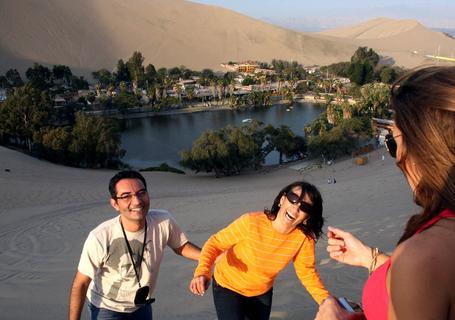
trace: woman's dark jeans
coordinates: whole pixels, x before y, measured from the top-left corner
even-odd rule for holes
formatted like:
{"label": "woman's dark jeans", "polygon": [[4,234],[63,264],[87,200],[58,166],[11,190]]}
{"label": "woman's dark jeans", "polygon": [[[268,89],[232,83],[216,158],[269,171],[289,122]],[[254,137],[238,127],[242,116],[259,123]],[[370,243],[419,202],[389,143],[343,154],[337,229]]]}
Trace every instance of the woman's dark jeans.
{"label": "woman's dark jeans", "polygon": [[252,297],[247,297],[219,285],[213,277],[213,286],[212,284],[214,302],[217,314],[218,320],[268,320],[270,316],[273,292],[273,287],[267,292],[261,295]]}

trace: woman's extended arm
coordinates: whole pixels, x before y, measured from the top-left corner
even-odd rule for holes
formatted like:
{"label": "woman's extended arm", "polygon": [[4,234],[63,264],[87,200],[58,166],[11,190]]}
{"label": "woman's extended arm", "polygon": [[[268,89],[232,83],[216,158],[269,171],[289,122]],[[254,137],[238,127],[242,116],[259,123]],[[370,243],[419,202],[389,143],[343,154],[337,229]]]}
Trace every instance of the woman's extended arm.
{"label": "woman's extended arm", "polygon": [[337,228],[328,227],[328,243],[327,250],[331,258],[340,262],[354,266],[359,266],[367,268],[370,272],[370,273],[383,264],[389,257],[389,256],[377,250],[376,248],[372,248],[366,245],[350,233]]}
{"label": "woman's extended arm", "polygon": [[210,237],[204,245],[201,252],[198,265],[194,273],[194,276],[190,283],[189,288],[191,292],[197,295],[203,295],[210,284],[210,282],[212,267],[217,257],[227,249],[231,247],[244,238],[248,230],[249,218],[249,214],[244,214],[233,222],[228,226]]}
{"label": "woman's extended arm", "polygon": [[315,301],[319,304],[325,299],[329,296],[329,292],[325,287],[316,268],[315,245],[315,241],[309,239],[304,242],[301,248],[294,260],[294,267],[297,275],[303,285],[311,295]]}

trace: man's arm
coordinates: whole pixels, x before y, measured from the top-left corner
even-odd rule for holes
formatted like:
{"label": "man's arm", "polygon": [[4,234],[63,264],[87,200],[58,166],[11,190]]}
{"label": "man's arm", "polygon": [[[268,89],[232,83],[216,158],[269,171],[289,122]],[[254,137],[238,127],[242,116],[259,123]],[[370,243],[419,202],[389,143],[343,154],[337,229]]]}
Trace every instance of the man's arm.
{"label": "man's arm", "polygon": [[91,278],[83,274],[78,271],[75,276],[73,282],[71,291],[70,296],[69,310],[68,317],[69,320],[79,320],[81,315],[85,300],[88,287],[91,281]]}
{"label": "man's arm", "polygon": [[189,259],[196,260],[196,262],[199,258],[201,250],[202,249],[188,241],[183,245],[178,248],[174,249],[173,249],[175,253]]}

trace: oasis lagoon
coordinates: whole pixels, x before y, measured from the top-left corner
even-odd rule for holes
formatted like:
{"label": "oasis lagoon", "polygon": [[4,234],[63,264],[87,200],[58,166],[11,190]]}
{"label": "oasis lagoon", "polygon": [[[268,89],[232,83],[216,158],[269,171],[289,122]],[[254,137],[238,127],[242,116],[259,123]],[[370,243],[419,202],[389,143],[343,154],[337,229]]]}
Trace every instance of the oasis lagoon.
{"label": "oasis lagoon", "polygon": [[[126,152],[122,161],[134,168],[144,168],[154,166],[158,166],[162,163],[166,163],[171,166],[179,168],[180,152],[184,150],[190,150],[194,141],[207,129],[219,129],[228,125],[237,126],[243,125],[245,119],[253,119],[277,127],[281,125],[289,126],[296,135],[304,135],[303,127],[315,119],[327,109],[325,105],[309,103],[295,103],[291,109],[283,105],[274,105],[268,108],[256,108],[239,111],[229,110],[221,110],[158,116],[144,118],[124,120],[125,129],[122,133],[122,147]],[[278,164],[278,152],[272,152],[266,159],[266,165]]]}

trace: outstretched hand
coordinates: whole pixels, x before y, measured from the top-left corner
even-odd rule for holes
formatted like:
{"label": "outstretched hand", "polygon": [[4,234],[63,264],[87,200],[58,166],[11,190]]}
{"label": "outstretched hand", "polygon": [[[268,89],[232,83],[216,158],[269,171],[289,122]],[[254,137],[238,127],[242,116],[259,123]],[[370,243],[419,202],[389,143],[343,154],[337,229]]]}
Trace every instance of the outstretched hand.
{"label": "outstretched hand", "polygon": [[197,295],[203,296],[208,288],[210,284],[210,279],[204,276],[197,276],[192,279],[189,286],[190,291],[194,294]]}
{"label": "outstretched hand", "polygon": [[362,242],[350,233],[337,228],[328,226],[328,241],[327,250],[331,258],[343,263],[354,266],[362,266],[368,268],[371,261],[371,248],[367,246]]}

